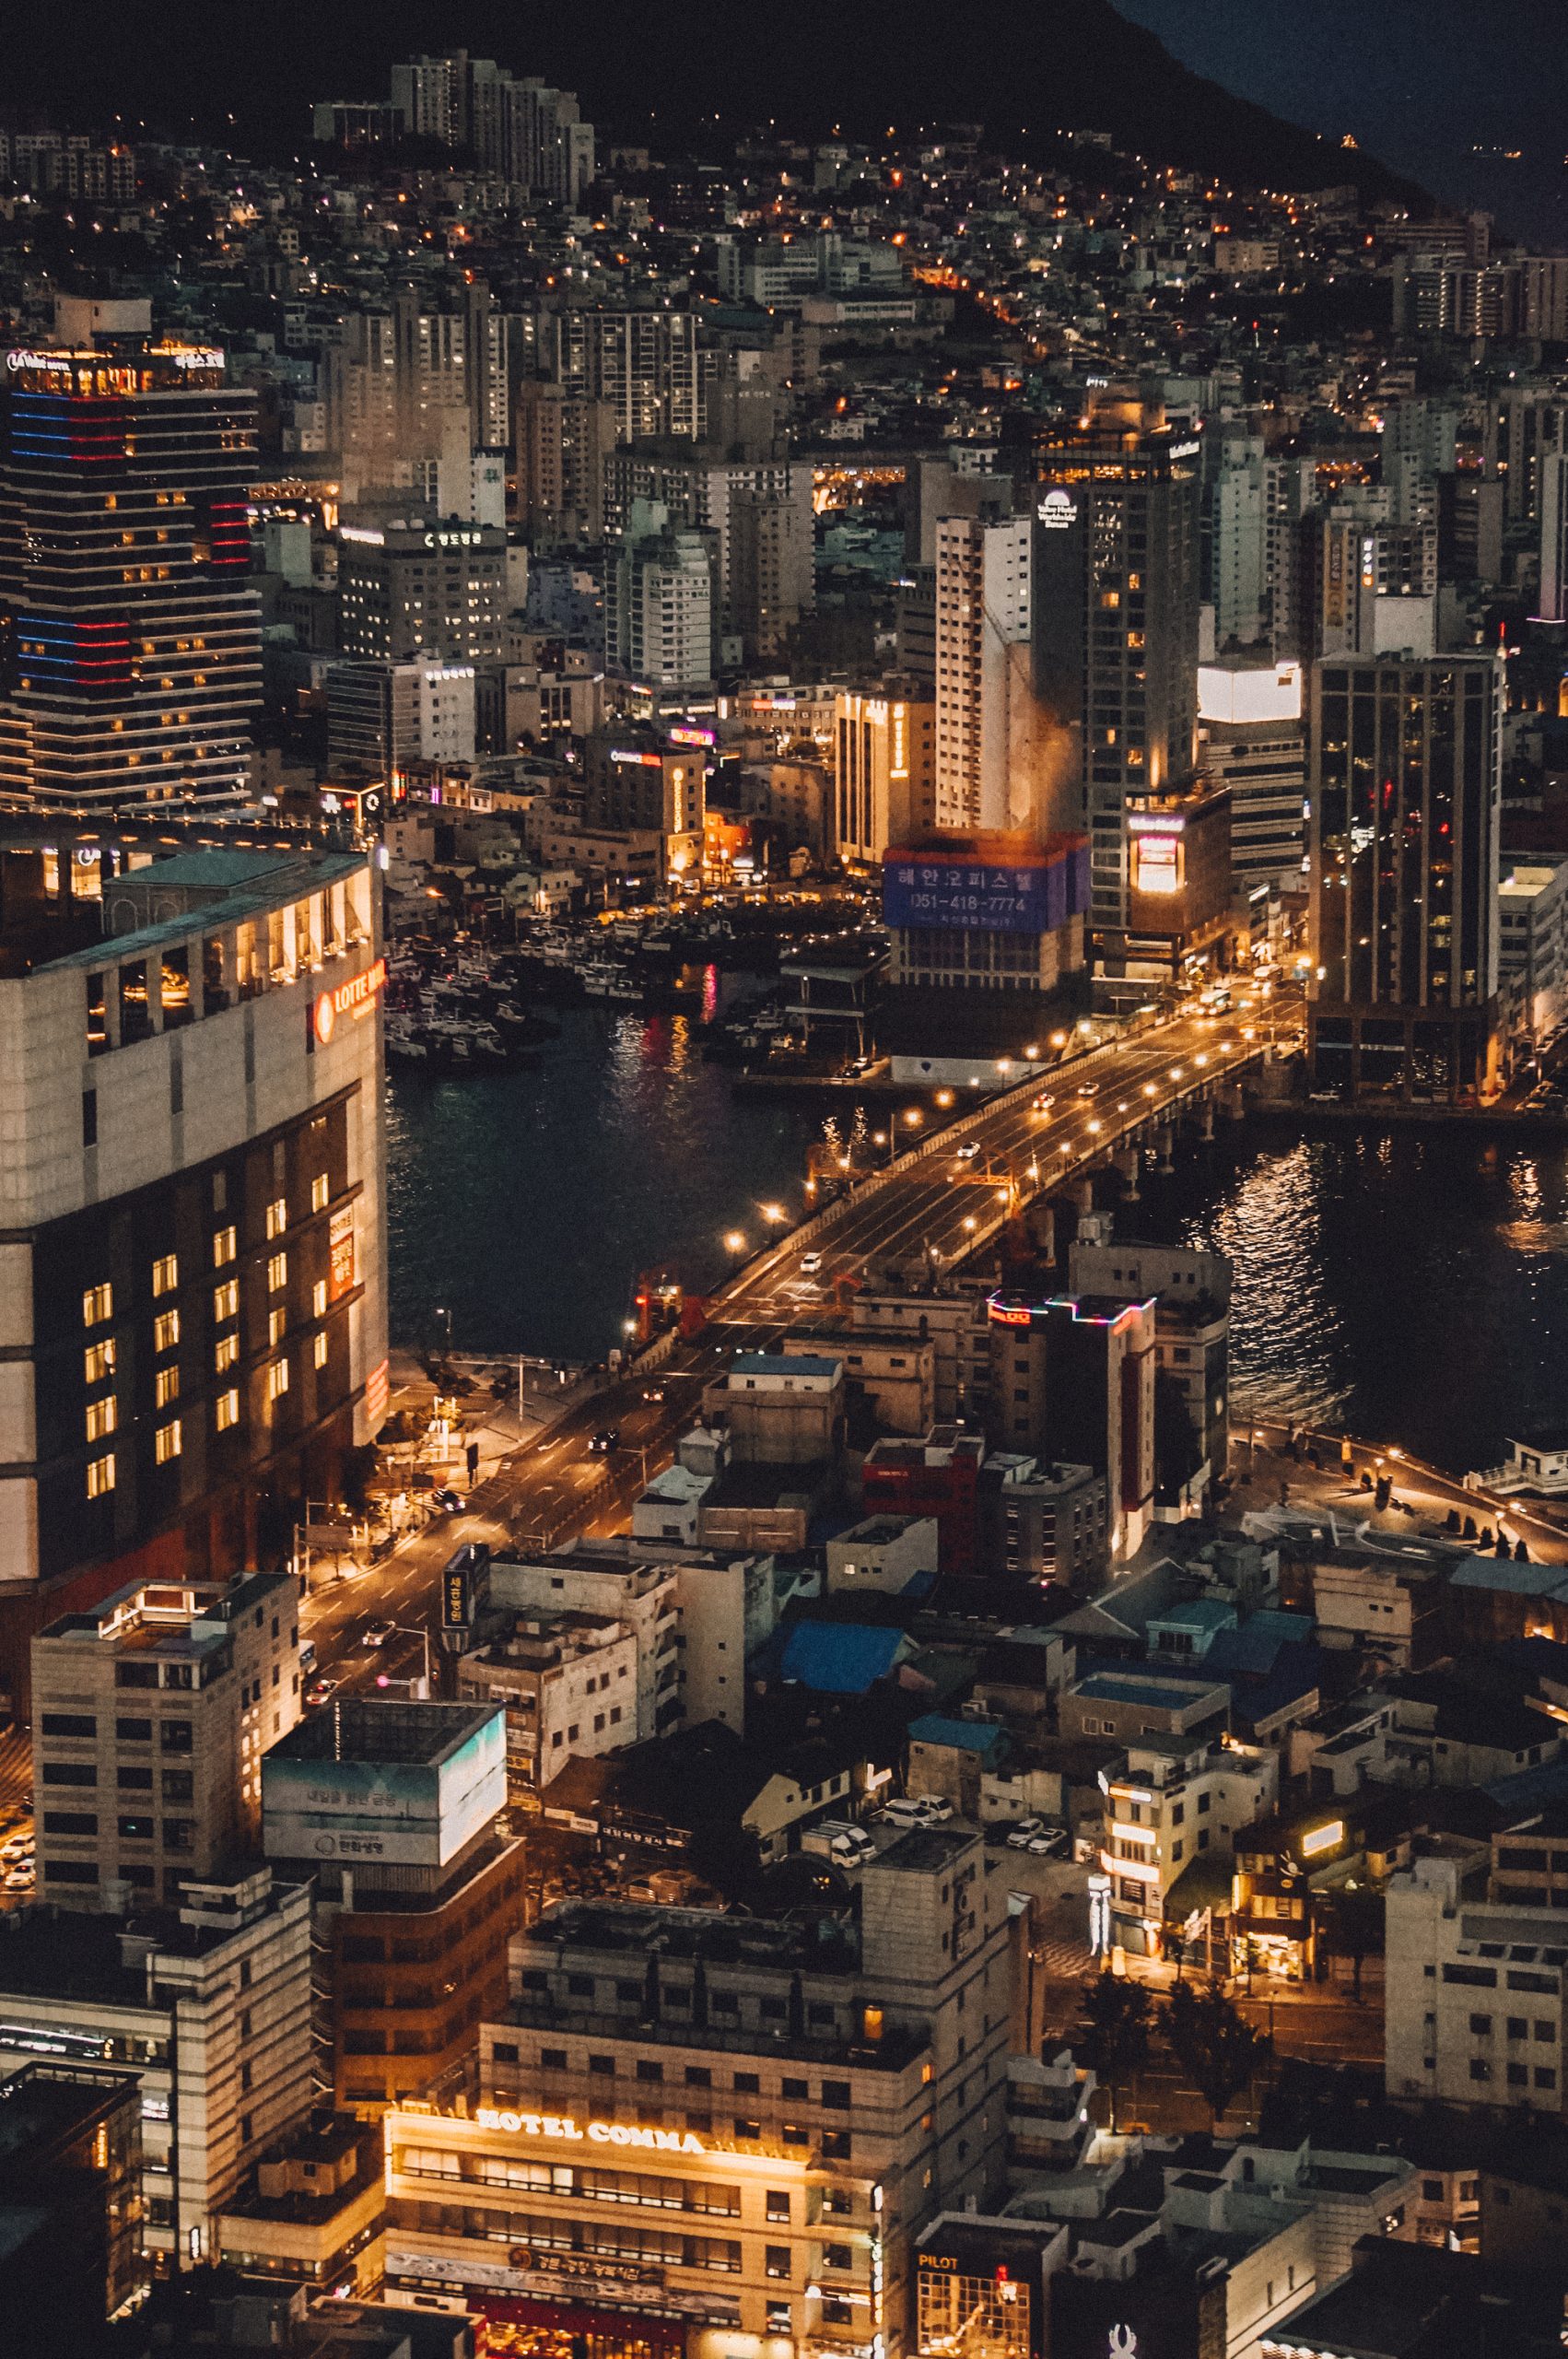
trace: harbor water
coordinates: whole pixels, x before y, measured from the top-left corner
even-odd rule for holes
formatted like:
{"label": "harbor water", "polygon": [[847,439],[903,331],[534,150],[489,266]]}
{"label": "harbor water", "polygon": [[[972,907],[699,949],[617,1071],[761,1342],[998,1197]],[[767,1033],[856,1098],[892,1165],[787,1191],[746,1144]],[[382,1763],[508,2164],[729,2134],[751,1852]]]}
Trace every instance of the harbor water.
{"label": "harbor water", "polygon": [[[1246,1124],[1206,1145],[1184,1146],[1174,1175],[1144,1174],[1141,1202],[1118,1215],[1121,1232],[1216,1247],[1235,1262],[1232,1395],[1235,1409],[1330,1418],[1458,1470],[1496,1461],[1510,1433],[1568,1421],[1568,1152],[1562,1144],[1490,1144],[1472,1132],[1400,1131],[1306,1138]],[[702,1060],[703,1015],[652,1015],[592,1007],[568,1009],[535,1067],[440,1078],[400,1073],[390,1082],[389,1134],[392,1322],[395,1341],[426,1345],[451,1332],[458,1350],[594,1359],[617,1342],[638,1273],[665,1266],[699,1292],[725,1273],[729,1233],[759,1238],[764,1203],[799,1212],[805,1152],[822,1120],[811,1102],[733,1092],[730,1068]]]}

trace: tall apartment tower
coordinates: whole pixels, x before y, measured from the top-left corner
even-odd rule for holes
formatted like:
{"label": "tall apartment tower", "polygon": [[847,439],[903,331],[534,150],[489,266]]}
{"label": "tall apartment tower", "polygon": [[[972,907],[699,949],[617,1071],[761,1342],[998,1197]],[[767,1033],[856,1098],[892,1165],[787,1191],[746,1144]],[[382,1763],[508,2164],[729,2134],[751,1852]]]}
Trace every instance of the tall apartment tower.
{"label": "tall apartment tower", "polygon": [[606,601],[606,657],[611,669],[650,688],[679,692],[707,685],[712,679],[716,559],[711,534],[673,524],[661,503],[636,501]]}
{"label": "tall apartment tower", "polygon": [[1498,962],[1497,879],[1504,681],[1501,654],[1325,663],[1316,670],[1312,698],[1311,781],[1315,1001],[1311,1012],[1311,1055],[1319,1086],[1363,1097],[1457,1099],[1484,1092],[1493,1076]]}
{"label": "tall apartment tower", "polygon": [[261,1764],[263,1752],[293,1728],[301,1713],[298,1583],[291,1574],[240,1574],[227,1584],[140,1580],[124,1587],[90,1612],[68,1614],[46,1626],[32,1641],[32,1683],[41,1895],[53,1906],[90,1910],[178,1903],[180,1885],[261,1848]]}
{"label": "tall apartment tower", "polygon": [[941,518],[936,525],[936,812],[938,827],[953,830],[1005,830],[1031,825],[1034,813],[1013,808],[1020,790],[1029,784],[1026,768],[1013,761],[1013,738],[1024,712],[1033,702],[1029,656],[1032,607],[1031,526],[1027,518],[998,518],[994,513]]}
{"label": "tall apartment tower", "polygon": [[1036,690],[1055,734],[1057,766],[1081,782],[1091,838],[1094,925],[1127,925],[1130,864],[1125,813],[1129,798],[1166,792],[1190,775],[1195,758],[1199,607],[1199,450],[1196,440],[1117,416],[1046,434],[1036,452],[1034,639]]}
{"label": "tall apartment tower", "polygon": [[885,692],[874,695],[840,688],[835,698],[835,841],[840,858],[867,864],[882,862],[891,846],[919,839],[934,827],[935,706],[919,693],[919,683],[894,677],[884,684]]}
{"label": "tall apartment tower", "polygon": [[515,413],[518,523],[532,548],[576,541],[595,542],[604,535],[605,467],[616,442],[617,415],[614,405],[544,379],[527,379],[519,387]]}
{"label": "tall apartment tower", "polygon": [[260,601],[249,585],[248,494],[257,442],[254,394],[225,386],[223,353],[206,346],[142,344],[118,351],[10,351],[0,388],[0,791],[53,804],[99,806],[183,798],[235,798],[242,789],[251,752],[250,716],[262,698]]}
{"label": "tall apartment tower", "polygon": [[813,586],[811,470],[768,446],[757,455],[734,456],[721,445],[675,436],[638,440],[614,452],[605,472],[605,522],[609,530],[622,530],[635,499],[660,503],[675,524],[704,529],[715,536],[722,631],[742,638],[748,660],[780,653],[787,632],[812,603]]}
{"label": "tall apartment tower", "polygon": [[1537,610],[1540,619],[1555,622],[1568,621],[1568,452],[1550,452],[1541,458],[1539,503],[1541,522],[1540,579]]}
{"label": "tall apartment tower", "polygon": [[1255,645],[1264,634],[1268,617],[1266,593],[1268,502],[1265,456],[1261,439],[1229,434],[1218,445],[1215,471],[1205,491],[1203,543],[1205,601],[1212,609],[1215,648]]}
{"label": "tall apartment tower", "polygon": [[696,315],[690,311],[642,309],[594,310],[575,308],[544,314],[539,321],[537,343],[540,360],[556,381],[572,392],[610,403],[615,410],[619,440],[648,435],[699,436],[703,429],[704,396],[698,356]]}

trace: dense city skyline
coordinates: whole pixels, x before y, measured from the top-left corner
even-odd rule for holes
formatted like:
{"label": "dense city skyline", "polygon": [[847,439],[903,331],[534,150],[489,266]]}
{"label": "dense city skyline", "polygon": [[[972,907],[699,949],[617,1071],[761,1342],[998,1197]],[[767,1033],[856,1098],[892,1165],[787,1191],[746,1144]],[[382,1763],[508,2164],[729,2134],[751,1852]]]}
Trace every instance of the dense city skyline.
{"label": "dense city skyline", "polygon": [[185,0],[79,43],[67,0],[0,93],[0,2359],[1562,2359],[1568,2277],[1568,251],[1546,138],[1562,67],[1539,9],[1475,24],[1458,6],[979,1],[961,20],[883,1],[743,23],[717,4],[522,25],[498,6],[208,18]]}

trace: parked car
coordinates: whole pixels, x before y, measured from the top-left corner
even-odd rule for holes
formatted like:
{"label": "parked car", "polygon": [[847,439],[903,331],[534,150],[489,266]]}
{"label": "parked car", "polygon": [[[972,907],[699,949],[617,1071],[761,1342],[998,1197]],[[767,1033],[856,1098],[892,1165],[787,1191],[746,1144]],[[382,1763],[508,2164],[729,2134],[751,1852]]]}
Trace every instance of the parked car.
{"label": "parked car", "polygon": [[1032,1857],[1049,1858],[1066,1856],[1070,1849],[1070,1838],[1065,1828],[1057,1827],[1047,1829],[1031,1837],[1025,1847]]}
{"label": "parked car", "polygon": [[1027,1848],[1033,1838],[1042,1831],[1044,1822],[1039,1816],[1030,1816],[1020,1820],[1007,1834],[1006,1840],[1008,1847],[1022,1849]]}
{"label": "parked car", "polygon": [[601,1430],[592,1436],[590,1442],[590,1455],[610,1455],[620,1444],[620,1429],[613,1426]]}
{"label": "parked car", "polygon": [[389,1620],[377,1619],[369,1623],[362,1634],[361,1643],[364,1648],[374,1649],[383,1648],[394,1632],[394,1625]]}
{"label": "parked car", "polygon": [[954,1813],[952,1803],[942,1799],[930,1797],[895,1798],[883,1806],[878,1816],[887,1824],[908,1828],[938,1825],[951,1819]]}
{"label": "parked car", "polygon": [[339,1689],[342,1684],[338,1679],[324,1677],[313,1681],[306,1691],[304,1699],[307,1706],[315,1707],[326,1704]]}

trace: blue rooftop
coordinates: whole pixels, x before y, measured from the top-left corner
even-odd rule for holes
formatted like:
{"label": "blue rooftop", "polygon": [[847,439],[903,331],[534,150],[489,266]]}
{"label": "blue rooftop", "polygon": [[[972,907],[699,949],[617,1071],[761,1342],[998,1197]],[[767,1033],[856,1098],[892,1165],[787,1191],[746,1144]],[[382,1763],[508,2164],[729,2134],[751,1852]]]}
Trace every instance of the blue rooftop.
{"label": "blue rooftop", "polygon": [[907,1731],[910,1740],[976,1754],[989,1760],[1005,1748],[1008,1731],[998,1724],[965,1721],[932,1713],[911,1722]]}
{"label": "blue rooftop", "polygon": [[1237,1618],[1235,1606],[1219,1599],[1199,1598],[1177,1603],[1149,1618],[1148,1627],[1220,1632],[1234,1626]]}
{"label": "blue rooftop", "polygon": [[907,1643],[905,1634],[896,1628],[802,1620],[792,1629],[785,1644],[781,1664],[782,1676],[824,1693],[862,1695],[892,1671]]}
{"label": "blue rooftop", "polygon": [[1252,1616],[1243,1626],[1219,1631],[1202,1660],[1206,1670],[1217,1675],[1234,1674],[1256,1677],[1269,1676],[1285,1649],[1310,1642],[1314,1625],[1309,1615],[1267,1610]]}

